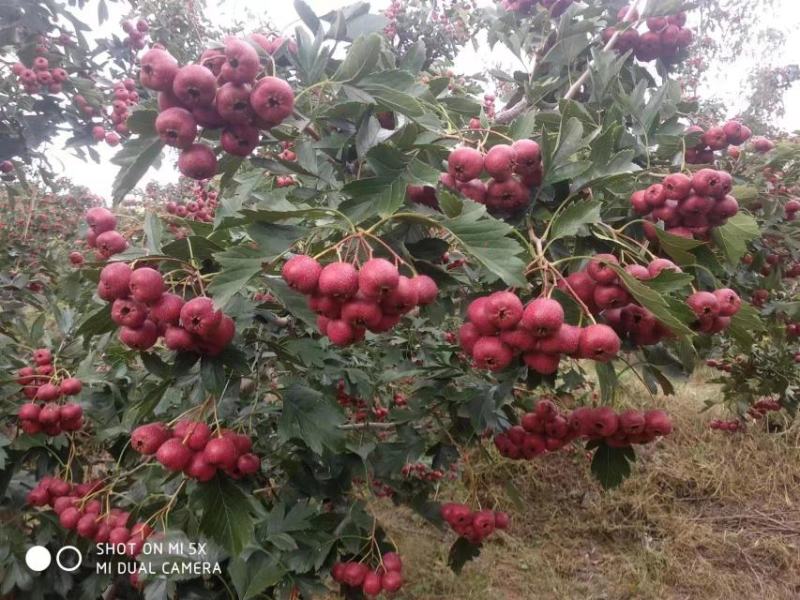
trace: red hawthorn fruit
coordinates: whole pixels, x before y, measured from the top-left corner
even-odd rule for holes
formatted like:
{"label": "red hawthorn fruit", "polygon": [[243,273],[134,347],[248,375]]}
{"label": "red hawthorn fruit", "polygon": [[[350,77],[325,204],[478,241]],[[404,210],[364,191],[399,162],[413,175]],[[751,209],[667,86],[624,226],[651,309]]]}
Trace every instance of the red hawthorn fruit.
{"label": "red hawthorn fruit", "polygon": [[457,189],[466,197],[480,204],[485,204],[488,192],[487,186],[481,179],[474,179],[464,183],[457,183]]}
{"label": "red hawthorn fruit", "polygon": [[481,337],[481,334],[477,327],[472,323],[467,322],[462,325],[459,330],[459,343],[462,349],[467,353],[471,355],[475,344]]}
{"label": "red hawthorn fruit", "polygon": [[660,436],[664,436],[669,435],[672,431],[672,423],[668,414],[661,410],[653,410],[645,412],[645,419],[646,423],[645,427],[645,431]]}
{"label": "red hawthorn fruit", "polygon": [[579,299],[585,304],[591,308],[593,301],[594,288],[598,285],[593,278],[585,271],[579,271],[571,274],[559,282],[559,287]]}
{"label": "red hawthorn fruit", "polygon": [[354,327],[365,327],[370,329],[379,325],[383,315],[379,306],[373,301],[353,299],[347,302],[342,306],[341,319],[347,322]]}
{"label": "red hawthorn fruit", "polygon": [[219,325],[223,316],[221,310],[216,310],[212,299],[207,297],[198,297],[190,300],[184,304],[180,312],[180,324],[187,332],[203,337],[208,337]]}
{"label": "red hawthorn fruit", "polygon": [[160,272],[149,267],[141,267],[134,270],[131,275],[129,282],[129,288],[134,300],[144,304],[150,304],[160,299],[164,292],[164,283],[163,278]]}
{"label": "red hawthorn fruit", "polygon": [[[729,145],[728,137],[722,127],[711,127],[702,135],[701,142],[712,150],[721,150],[725,148]],[[675,31],[677,35],[677,27]]]}
{"label": "red hawthorn fruit", "polygon": [[203,451],[204,458],[209,464],[223,468],[229,468],[233,466],[237,459],[237,453],[235,445],[229,438],[223,437],[220,437],[209,440]]}
{"label": "red hawthorn fruit", "polygon": [[326,334],[333,344],[339,346],[345,346],[354,342],[356,338],[356,330],[351,324],[346,321],[339,319],[333,319],[328,322],[326,329]]}
{"label": "red hawthorn fruit", "polygon": [[432,278],[426,275],[416,275],[410,279],[417,293],[417,305],[422,306],[426,306],[434,303],[438,295],[438,286]]}
{"label": "red hawthorn fruit", "polygon": [[167,145],[183,149],[190,147],[194,141],[197,134],[197,122],[192,113],[184,108],[176,107],[171,107],[159,113],[155,122],[155,127],[162,141]]}
{"label": "red hawthorn fruit", "polygon": [[719,172],[713,169],[702,169],[695,173],[692,179],[692,186],[697,195],[719,197],[723,195],[722,181]]}
{"label": "red hawthorn fruit", "polygon": [[180,439],[191,451],[199,451],[204,449],[211,437],[211,433],[210,429],[206,423],[198,421],[181,420],[173,427],[173,437]]}
{"label": "red hawthorn fruit", "polygon": [[131,433],[131,444],[135,451],[144,455],[150,455],[154,454],[164,442],[172,437],[172,435],[168,428],[162,423],[150,423],[138,427]]}
{"label": "red hawthorn fruit", "polygon": [[260,458],[254,454],[250,453],[244,453],[238,457],[236,465],[238,470],[244,475],[251,475],[256,473],[260,470],[261,464]]}
{"label": "red hawthorn fruit", "polygon": [[723,317],[730,317],[736,314],[740,310],[742,302],[738,294],[733,289],[726,288],[715,290],[714,294],[718,302],[719,308],[719,315]]}
{"label": "red hawthorn fruit", "polygon": [[633,193],[630,198],[630,202],[632,207],[637,214],[644,215],[650,212],[651,208],[646,199],[644,190],[640,190]]}
{"label": "red hawthorn fruit", "polygon": [[602,284],[609,285],[617,281],[617,274],[609,265],[617,266],[619,263],[616,257],[610,254],[598,254],[591,259],[587,266],[586,273],[596,282]]}
{"label": "red hawthorn fruit", "polygon": [[164,335],[164,343],[167,348],[174,351],[193,351],[195,348],[195,340],[191,333],[180,327],[171,325],[167,325]]}
{"label": "red hawthorn fruit", "polygon": [[229,82],[223,85],[218,89],[215,100],[215,107],[220,116],[229,124],[248,124],[252,122],[254,114],[250,102],[251,87],[246,84],[237,84]]}
{"label": "red hawthorn fruit", "polygon": [[397,553],[393,552],[387,552],[382,557],[382,561],[384,569],[388,572],[402,572],[402,562],[401,558]]}
{"label": "red hawthorn fruit", "polygon": [[83,415],[83,411],[81,406],[77,404],[69,403],[62,406],[60,413],[60,417],[62,421],[76,421],[80,419]]}
{"label": "red hawthorn fruit", "polygon": [[664,185],[660,184],[653,184],[644,191],[644,195],[647,205],[654,209],[664,205],[667,199],[667,191]]}
{"label": "red hawthorn fruit", "polygon": [[203,336],[197,345],[200,352],[211,356],[215,356],[221,353],[231,342],[235,336],[236,329],[233,319],[226,315],[222,315],[219,325],[210,332]]}
{"label": "red hawthorn fruit", "polygon": [[81,266],[84,262],[84,257],[80,252],[74,251],[69,253],[69,260],[71,264],[75,266]]}
{"label": "red hawthorn fruit", "polygon": [[664,180],[663,186],[666,191],[666,195],[668,199],[677,200],[681,200],[690,194],[692,186],[692,179],[681,173],[676,173],[668,175]]}
{"label": "red hawthorn fruit", "polygon": [[352,587],[358,587],[362,585],[365,578],[369,572],[369,568],[364,564],[361,563],[349,562],[345,566],[342,572],[342,576],[343,582]]}
{"label": "red hawthorn fruit", "polygon": [[172,90],[176,98],[188,109],[206,106],[210,106],[213,102],[217,91],[217,85],[215,76],[208,68],[197,64],[189,64],[180,68],[175,75],[173,82]]}
{"label": "red hawthorn fruit", "polygon": [[500,341],[500,338],[493,337],[482,337],[474,344],[472,354],[474,360],[478,369],[487,369],[491,371],[501,371],[510,365],[513,359],[513,353],[510,348]]}
{"label": "red hawthorn fruit", "polygon": [[46,383],[39,386],[35,394],[35,399],[45,402],[52,402],[58,399],[61,395],[60,387],[50,383]]}
{"label": "red hawthorn fruit", "polygon": [[495,181],[502,182],[508,180],[512,175],[516,166],[516,152],[511,145],[500,144],[493,147],[489,150],[484,158],[483,166],[485,170]]}
{"label": "red hawthorn fruit", "polygon": [[598,285],[595,289],[593,297],[595,305],[602,310],[616,308],[620,308],[629,304],[631,299],[629,293],[624,289],[617,285]]}
{"label": "red hawthorn fruit", "polygon": [[97,234],[116,229],[117,223],[116,216],[110,211],[103,207],[92,207],[86,212],[85,219],[90,228]]}
{"label": "red hawthorn fruit", "polygon": [[52,354],[50,350],[45,348],[34,350],[33,355],[34,362],[39,366],[50,365],[52,362]]}
{"label": "red hawthorn fruit", "polygon": [[61,407],[56,404],[46,404],[40,411],[38,419],[38,422],[43,425],[50,425],[57,424],[61,418]]}
{"label": "red hawthorn fruit", "polygon": [[329,296],[321,295],[314,295],[309,298],[309,308],[314,312],[319,315],[325,316],[329,319],[340,319],[341,311],[342,304],[337,300]]}
{"label": "red hawthorn fruit", "polygon": [[520,182],[513,178],[500,182],[491,180],[487,188],[487,192],[486,205],[490,212],[495,213],[514,213],[527,206],[530,199],[530,192],[528,188]]}
{"label": "red hawthorn fruit", "polygon": [[97,236],[95,242],[95,246],[100,256],[106,259],[125,250],[128,245],[124,237],[117,231],[107,231]]}
{"label": "red hawthorn fruit", "polygon": [[540,352],[528,352],[522,355],[526,366],[540,374],[547,375],[557,372],[560,362],[560,355],[554,354],[547,354]]}
{"label": "red hawthorn fruit", "polygon": [[493,293],[489,296],[484,305],[485,314],[490,324],[494,327],[501,330],[509,330],[515,328],[522,317],[524,309],[522,302],[516,294],[506,291],[501,291]]}
{"label": "red hawthorn fruit", "polygon": [[717,296],[710,292],[701,291],[691,294],[687,300],[687,304],[698,318],[703,319],[715,318],[720,313],[720,306]]}
{"label": "red hawthorn fruit", "polygon": [[541,151],[538,143],[532,140],[522,139],[514,142],[511,148],[515,151],[516,157],[514,172],[519,175],[531,175],[539,171],[541,167]]}
{"label": "red hawthorn fruit", "polygon": [[399,279],[397,287],[390,291],[381,301],[381,310],[388,315],[399,315],[404,314],[412,310],[417,305],[418,301],[417,288],[411,279],[401,275]]}
{"label": "red hawthorn fruit", "polygon": [[117,545],[122,544],[126,544],[130,538],[130,532],[127,527],[116,527],[110,530],[109,535],[108,542]]}
{"label": "red hawthorn fruit", "polygon": [[318,288],[321,293],[340,300],[346,300],[355,295],[359,287],[359,278],[358,273],[352,264],[344,262],[335,262],[327,265],[321,270],[318,281]]}
{"label": "red hawthorn fruit", "polygon": [[215,475],[217,470],[216,467],[208,463],[205,458],[203,452],[196,452],[191,458],[188,464],[184,469],[184,473],[188,476],[201,482],[206,482],[211,480]]}
{"label": "red hawthorn fruit", "polygon": [[177,472],[183,470],[188,464],[192,457],[192,453],[178,438],[170,438],[162,443],[156,453],[156,460],[164,466],[168,470]]}
{"label": "red hawthorn fruit", "polygon": [[20,408],[18,412],[18,418],[23,420],[34,421],[38,421],[41,410],[40,406],[34,403],[24,403]]}
{"label": "red hawthorn fruit", "polygon": [[149,320],[145,320],[140,327],[135,329],[128,327],[122,327],[118,333],[120,341],[131,348],[142,351],[149,349],[158,341],[158,330],[155,324]]}
{"label": "red hawthorn fruit", "polygon": [[484,167],[484,159],[482,155],[478,150],[467,147],[460,147],[453,150],[450,154],[448,160],[448,174],[460,182],[467,182],[479,177]]}
{"label": "red hawthorn fruit", "polygon": [[[518,328],[512,330],[502,331],[500,334],[500,340],[515,352],[527,352],[533,350],[536,345],[537,340],[528,331]],[[479,336],[481,334],[477,333],[475,334]]]}
{"label": "red hawthorn fruit", "polygon": [[376,597],[382,590],[382,586],[381,575],[375,571],[369,572],[365,575],[362,585],[362,591],[366,597]]}
{"label": "red hawthorn fruit", "polygon": [[296,255],[287,261],[282,268],[282,277],[291,288],[303,294],[312,294],[316,290],[319,278],[322,271],[322,266],[314,259],[308,256],[302,255]]}
{"label": "red hawthorn fruit", "polygon": [[192,109],[192,116],[196,119],[198,126],[210,129],[218,129],[224,126],[226,122],[213,106],[204,106]]}
{"label": "red hawthorn fruit", "polygon": [[625,267],[625,271],[634,278],[638,280],[643,281],[650,279],[651,277],[647,267],[637,264],[632,264]]}
{"label": "red hawthorn fruit", "polygon": [[164,92],[172,90],[173,81],[178,71],[178,61],[163,49],[154,48],[145,53],[141,58],[140,81],[143,87],[156,91]]}
{"label": "red hawthorn fruit", "polygon": [[381,258],[373,258],[364,263],[361,267],[358,273],[358,289],[360,293],[370,298],[377,299],[383,298],[398,286],[400,275],[396,266],[388,260]]}
{"label": "red hawthorn fruit", "polygon": [[217,159],[212,149],[207,145],[200,143],[195,143],[182,151],[179,156],[178,161],[178,168],[183,175],[192,179],[201,180],[209,179],[215,175],[217,170]]}
{"label": "red hawthorn fruit", "polygon": [[654,259],[647,267],[650,274],[651,278],[656,278],[662,271],[667,270],[680,273],[681,269],[671,261],[667,259],[660,258],[658,259]]}
{"label": "red hawthorn fruit", "polygon": [[564,322],[564,312],[559,302],[553,299],[547,298],[537,298],[529,303],[525,308],[520,323],[521,327],[531,332],[535,337],[544,338],[549,337],[558,332]]}
{"label": "red hawthorn fruit", "polygon": [[540,339],[536,346],[538,350],[547,354],[564,354],[569,356],[573,356],[577,354],[579,350],[581,331],[580,327],[564,323],[554,335],[548,338]]}
{"label": "red hawthorn fruit", "polygon": [[581,333],[579,348],[579,352],[582,357],[594,360],[598,362],[607,362],[613,359],[620,350],[621,342],[618,335],[613,329],[606,325],[600,324],[593,324],[584,328]]}
{"label": "red hawthorn fruit", "polygon": [[80,511],[74,507],[70,507],[63,510],[59,516],[59,524],[66,529],[71,530],[76,528],[77,524],[81,517]]}
{"label": "red hawthorn fruit", "polygon": [[644,432],[646,424],[646,421],[644,413],[634,410],[626,410],[618,415],[619,421],[619,428],[625,435],[636,435]]}
{"label": "red hawthorn fruit", "polygon": [[390,593],[396,592],[402,587],[403,581],[402,574],[396,571],[386,571],[381,578],[381,583],[382,589]]}
{"label": "red hawthorn fruit", "polygon": [[177,325],[179,322],[180,312],[184,304],[183,299],[178,295],[171,293],[164,293],[159,299],[150,306],[148,318],[156,324],[161,332],[165,329],[167,325]]}
{"label": "red hawthorn fruit", "polygon": [[256,114],[265,122],[275,125],[279,124],[293,113],[294,105],[294,94],[290,85],[283,79],[268,76],[260,79],[250,96],[251,105]]}
{"label": "red hawthorn fruit", "polygon": [[221,67],[221,76],[223,80],[239,84],[249,83],[253,81],[261,69],[261,66],[257,51],[250,43],[236,38],[228,38],[225,43],[224,54],[226,60]]}

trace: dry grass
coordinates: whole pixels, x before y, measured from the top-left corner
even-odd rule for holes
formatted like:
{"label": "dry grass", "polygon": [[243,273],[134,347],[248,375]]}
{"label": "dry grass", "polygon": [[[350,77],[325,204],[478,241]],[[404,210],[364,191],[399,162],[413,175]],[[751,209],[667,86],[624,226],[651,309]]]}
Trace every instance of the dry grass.
{"label": "dry grass", "polygon": [[[539,598],[635,599],[658,598],[790,599],[800,597],[800,433],[797,428],[778,436],[754,430],[744,435],[713,432],[706,427],[711,414],[698,415],[704,399],[716,393],[715,387],[702,384],[702,373],[671,397],[659,397],[656,402],[673,414],[677,430],[670,438],[640,451],[634,475],[617,490],[605,493],[591,480],[588,461],[582,453],[558,453],[533,462],[510,463],[479,460],[473,472],[485,504],[503,507],[513,515],[510,529],[487,542],[480,557],[456,577],[447,569],[447,552],[454,534],[436,531],[414,515],[383,502],[373,507],[399,547],[407,566],[407,584],[399,598],[406,600],[517,600]],[[443,490],[443,497],[458,498],[466,494],[463,488]],[[507,487],[509,483],[517,489],[521,506],[515,506]],[[642,402],[630,401],[631,406],[652,406],[652,399],[642,394]]]}

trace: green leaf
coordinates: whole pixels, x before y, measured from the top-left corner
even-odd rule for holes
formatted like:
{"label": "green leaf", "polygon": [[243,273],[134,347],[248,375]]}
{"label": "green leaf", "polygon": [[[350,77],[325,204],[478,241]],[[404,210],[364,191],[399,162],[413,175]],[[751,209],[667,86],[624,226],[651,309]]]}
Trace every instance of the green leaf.
{"label": "green leaf", "polygon": [[231,579],[241,600],[250,600],[260,596],[266,589],[275,585],[282,579],[286,572],[284,568],[278,564],[277,557],[271,557],[260,551],[253,553],[246,561],[241,557],[234,557],[229,564],[228,569]]}
{"label": "green leaf", "polygon": [[460,574],[465,564],[470,561],[480,556],[481,546],[471,543],[463,537],[459,537],[453,544],[450,549],[448,555],[448,565],[455,574]]}
{"label": "green leaf", "polygon": [[601,219],[601,203],[597,201],[588,201],[586,202],[574,203],[557,215],[551,222],[548,242],[562,238],[576,235],[582,226],[593,223],[598,223]]}
{"label": "green leaf", "polygon": [[84,336],[88,339],[94,336],[103,334],[114,330],[118,327],[111,319],[111,303],[107,303],[105,306],[91,315],[81,324],[76,333],[79,336]]}
{"label": "green leaf", "polygon": [[262,270],[262,260],[261,253],[256,249],[245,247],[234,247],[226,251],[214,255],[221,268],[212,280],[209,286],[209,290],[218,306],[224,309],[233,297],[243,289],[252,278]]}
{"label": "green leaf", "polygon": [[139,109],[133,111],[126,121],[127,126],[131,132],[152,138],[156,136],[155,121],[158,115],[158,111],[151,109]]}
{"label": "green leaf", "polygon": [[158,137],[144,137],[133,140],[129,140],[122,149],[114,158],[112,162],[122,166],[114,180],[112,190],[113,200],[115,205],[121,201],[128,192],[133,189],[148,170],[160,157],[164,144]]}
{"label": "green leaf", "polygon": [[218,357],[202,356],[200,373],[203,386],[208,393],[218,396],[223,394],[226,382],[225,373],[222,360]]}
{"label": "green leaf", "polygon": [[487,269],[512,287],[527,287],[527,282],[524,276],[525,262],[519,257],[524,253],[524,249],[516,239],[509,237],[514,229],[504,222],[490,216],[483,205],[464,199],[453,197],[452,203],[460,203],[460,211],[451,217],[440,218],[439,223],[452,234],[464,250],[478,261]]}
{"label": "green leaf", "polygon": [[295,11],[310,30],[315,33],[320,29],[321,23],[318,17],[307,3],[302,0],[294,0],[294,7]]}
{"label": "green leaf", "polygon": [[145,234],[147,247],[150,253],[155,254],[160,254],[161,250],[162,228],[160,219],[154,211],[148,211],[145,216],[144,225],[144,232]]}
{"label": "green leaf", "polygon": [[199,527],[200,531],[217,543],[233,555],[238,555],[252,538],[253,528],[253,520],[251,512],[251,503],[248,497],[236,484],[233,480],[223,475],[219,475],[207,483],[198,484],[194,493],[193,498],[202,509]]}
{"label": "green leaf", "polygon": [[668,233],[660,228],[656,228],[656,234],[659,240],[659,245],[677,264],[682,266],[696,263],[696,257],[688,251],[703,245],[704,242],[675,235]]}
{"label": "green leaf", "polygon": [[310,327],[316,329],[316,314],[309,309],[307,297],[291,289],[281,277],[275,276],[267,276],[265,279],[265,286],[270,292],[292,315],[306,323]]}
{"label": "green leaf", "polygon": [[631,474],[631,463],[635,462],[636,456],[632,448],[629,446],[621,448],[613,448],[601,442],[595,451],[591,466],[591,471],[594,476],[600,483],[604,489],[609,489],[617,487]]}
{"label": "green leaf", "polygon": [[360,37],[353,42],[348,51],[346,57],[332,77],[334,81],[354,83],[366,75],[372,72],[380,58],[381,36],[377,34],[371,34],[365,37]]}
{"label": "green leaf", "polygon": [[283,395],[283,408],[278,427],[278,436],[284,442],[293,439],[302,441],[307,447],[317,454],[321,454],[324,449],[335,452],[341,449],[345,437],[343,432],[339,427],[344,421],[344,416],[340,408],[333,401],[333,395],[326,396],[315,390],[294,383]]}
{"label": "green leaf", "polygon": [[511,123],[509,135],[513,140],[527,139],[531,137],[535,131],[537,112],[534,110],[529,110],[518,117]]}
{"label": "green leaf", "polygon": [[737,265],[747,251],[747,243],[759,237],[760,233],[757,221],[749,215],[741,212],[729,219],[726,224],[712,229],[712,237],[717,246],[723,251],[727,261],[730,265]]}
{"label": "green leaf", "polygon": [[607,363],[596,363],[595,368],[600,386],[601,394],[601,400],[605,403],[611,403],[614,398],[614,393],[618,385],[618,377],[613,363],[609,362]]}
{"label": "green leaf", "polygon": [[408,49],[400,61],[399,67],[413,74],[419,73],[424,66],[427,55],[427,51],[426,46],[423,40],[419,39],[412,45]]}
{"label": "green leaf", "polygon": [[731,323],[727,333],[743,348],[748,349],[752,348],[755,341],[754,334],[761,333],[765,330],[765,326],[760,317],[760,313],[749,303],[743,302],[739,311],[731,318]]}

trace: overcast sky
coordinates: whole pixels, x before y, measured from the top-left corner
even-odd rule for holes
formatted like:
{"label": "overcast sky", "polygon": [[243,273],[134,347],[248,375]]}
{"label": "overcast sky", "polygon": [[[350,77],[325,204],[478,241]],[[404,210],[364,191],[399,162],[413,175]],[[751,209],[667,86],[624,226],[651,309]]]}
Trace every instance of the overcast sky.
{"label": "overcast sky", "polygon": [[[85,163],[55,145],[48,153],[56,170],[61,170],[76,183],[86,186],[96,193],[109,198],[117,167],[106,161],[117,151],[101,143],[96,146],[101,155],[102,169],[93,163]],[[271,21],[280,29],[292,30],[297,18],[289,0],[278,2],[265,2],[261,0],[208,0],[208,18],[215,23],[246,22],[248,13],[263,11],[265,5],[280,5],[286,7],[266,9]],[[787,32],[788,42],[782,56],[771,57],[771,63],[777,65],[800,61],[800,36],[797,32],[800,25],[800,2],[796,0],[779,0],[777,8],[765,17],[772,27]],[[742,90],[745,86],[745,79],[753,65],[750,61],[742,59],[741,64],[732,65],[714,79],[709,89],[699,91],[703,97],[714,95],[720,97],[736,112],[746,95]],[[466,73],[498,65],[514,68],[516,60],[500,48],[490,53],[485,45],[478,53],[468,44],[456,61],[456,71]],[[786,95],[787,114],[781,125],[790,130],[800,129],[800,85],[796,84]],[[141,180],[140,185],[151,179],[166,182],[177,180],[177,169],[173,166],[177,156],[173,150],[168,150],[162,167],[159,171],[152,170]],[[308,4],[319,14],[350,4],[355,0],[307,0]],[[101,27],[103,31],[116,31],[119,35],[120,4],[110,2],[111,18]],[[81,18],[94,28],[98,28],[95,3],[89,3]],[[390,0],[373,0],[373,12],[387,7]],[[491,5],[495,0],[478,0],[479,5]]]}

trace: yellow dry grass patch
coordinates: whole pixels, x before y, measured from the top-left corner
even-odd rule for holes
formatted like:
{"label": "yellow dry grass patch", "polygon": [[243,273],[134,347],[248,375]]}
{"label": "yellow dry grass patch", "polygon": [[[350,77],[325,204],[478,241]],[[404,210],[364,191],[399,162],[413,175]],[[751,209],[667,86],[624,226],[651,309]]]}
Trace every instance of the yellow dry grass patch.
{"label": "yellow dry grass patch", "polygon": [[[525,600],[537,598],[636,599],[781,599],[800,598],[800,430],[796,427],[778,436],[753,429],[745,434],[725,434],[707,429],[711,414],[698,414],[705,400],[718,392],[713,386],[703,384],[702,373],[679,389],[677,396],[653,399],[631,384],[627,394],[629,406],[666,408],[674,418],[676,432],[667,439],[640,450],[633,476],[618,489],[604,493],[590,477],[588,459],[580,452],[562,452],[531,462],[510,463],[495,456],[490,461],[476,453],[473,457],[474,478],[483,504],[508,510],[512,516],[510,531],[491,537],[477,560],[467,565],[459,577],[447,568],[447,551],[455,535],[436,530],[409,511],[399,510],[383,500],[372,507],[395,541],[406,563],[406,586],[398,598],[406,600]],[[440,497],[459,500],[465,496],[464,487],[443,488]],[[508,483],[517,490],[521,507],[514,504]]]}

